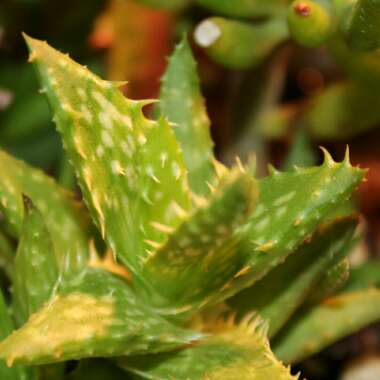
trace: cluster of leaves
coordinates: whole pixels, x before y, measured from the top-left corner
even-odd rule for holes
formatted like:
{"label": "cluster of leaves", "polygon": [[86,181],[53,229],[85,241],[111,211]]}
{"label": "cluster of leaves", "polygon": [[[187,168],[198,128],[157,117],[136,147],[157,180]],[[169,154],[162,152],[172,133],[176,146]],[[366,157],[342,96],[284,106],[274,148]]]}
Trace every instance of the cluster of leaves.
{"label": "cluster of leaves", "polygon": [[[177,11],[183,11],[191,5],[197,5],[215,14],[201,22],[194,30],[194,41],[201,47],[211,59],[226,67],[240,70],[259,66],[266,61],[269,55],[279,53],[281,46],[290,40],[306,48],[317,48],[323,46],[327,52],[340,66],[346,78],[329,85],[322,91],[315,94],[310,101],[292,105],[301,108],[297,121],[308,130],[311,135],[318,139],[342,140],[356,136],[377,127],[380,121],[378,111],[379,101],[376,95],[380,88],[380,74],[378,60],[380,13],[380,5],[378,1],[368,0],[237,0],[232,2],[227,0],[137,0],[147,5]],[[266,137],[286,136],[294,122],[294,114],[288,111],[289,105],[281,106],[277,104],[270,109],[262,127],[256,120],[255,127]]]}
{"label": "cluster of leaves", "polygon": [[[350,196],[363,178],[363,171],[350,165],[348,153],[341,163],[334,162],[327,152],[322,166],[282,172],[272,169],[270,175],[260,180],[254,179],[254,163],[227,168],[214,158],[208,119],[199,87],[195,63],[186,39],[177,46],[162,82],[157,120],[148,120],[141,109],[151,102],[128,100],[118,89],[119,83],[105,81],[43,42],[27,37],[31,60],[37,69],[43,92],[47,97],[69,158],[75,170],[86,208],[45,174],[4,153],[0,152],[0,206],[3,217],[0,244],[1,264],[12,283],[12,295],[0,301],[1,334],[0,358],[1,379],[78,379],[92,375],[96,379],[122,378],[149,379],[296,379],[280,361],[292,364],[368,324],[380,319],[380,291],[375,287],[377,278],[369,283],[358,273],[354,282],[342,288],[348,276],[347,255],[352,247],[357,218]],[[71,360],[79,360],[79,365],[67,375]],[[18,240],[17,253],[13,255],[11,239]]]}

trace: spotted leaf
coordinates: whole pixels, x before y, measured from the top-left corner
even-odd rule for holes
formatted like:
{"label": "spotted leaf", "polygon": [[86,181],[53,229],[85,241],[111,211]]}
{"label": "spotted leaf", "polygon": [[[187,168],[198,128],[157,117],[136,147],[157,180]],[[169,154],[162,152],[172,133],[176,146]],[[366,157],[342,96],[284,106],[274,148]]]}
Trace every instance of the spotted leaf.
{"label": "spotted leaf", "polygon": [[234,324],[233,321],[223,321],[215,322],[211,330],[212,335],[200,342],[190,347],[175,351],[170,353],[157,355],[148,359],[144,357],[126,358],[119,361],[119,365],[133,371],[144,379],[157,380],[175,379],[180,380],[214,380],[218,379],[229,380],[248,380],[252,379],[259,380],[275,379],[280,380],[296,380],[298,376],[292,376],[287,368],[278,361],[271,352],[268,341],[264,335],[265,329],[259,327],[256,320],[247,320],[238,325]]}
{"label": "spotted leaf", "polygon": [[85,211],[75,199],[73,195],[56,184],[54,180],[39,170],[30,167],[21,161],[15,159],[0,150],[0,210],[4,213],[9,229],[15,237],[20,237],[23,225],[24,212],[22,194],[26,195],[39,209],[46,223],[48,230],[51,235],[58,258],[59,264],[63,265],[64,256],[70,263],[70,267],[73,271],[78,270],[87,262],[88,242],[90,234],[89,219]]}
{"label": "spotted leaf", "polygon": [[30,315],[38,310],[51,296],[58,279],[58,268],[57,257],[48,231],[42,216],[29,199],[24,198],[25,212],[23,227],[15,259],[15,272],[13,284],[13,310],[16,321],[19,326],[25,323]]}
{"label": "spotted leaf", "polygon": [[200,88],[196,67],[196,63],[194,59],[186,37],[184,37],[182,41],[176,48],[169,60],[167,70],[162,79],[160,98],[160,110],[162,114],[168,117],[170,121],[174,122],[176,125],[174,132],[183,150],[185,162],[189,172],[189,184],[192,190],[198,194],[206,195],[210,192],[206,182],[212,183],[214,178],[213,153],[213,143],[211,139],[209,128],[210,123],[206,111]]}
{"label": "spotted leaf", "polygon": [[187,185],[186,171],[181,151],[171,127],[167,121],[162,118],[156,122],[145,118],[141,110],[146,103],[126,99],[113,82],[103,81],[81,66],[43,42],[26,37],[31,52],[30,60],[34,62],[40,75],[42,85],[54,113],[54,118],[69,156],[74,165],[81,189],[95,221],[112,249],[127,266],[135,273],[139,273],[150,248],[149,241],[163,242],[167,233],[155,229],[152,224],[159,223],[175,228],[181,222],[181,217],[176,211],[180,209],[188,210],[190,203]]}
{"label": "spotted leaf", "polygon": [[367,325],[380,320],[380,290],[374,288],[353,292],[349,292],[326,299],[323,303],[314,307],[304,310],[294,318],[281,335],[274,341],[274,351],[276,356],[287,363],[292,363],[297,362],[319,351],[342,338],[359,330]]}
{"label": "spotted leaf", "polygon": [[268,337],[274,336],[289,319],[299,306],[306,298],[310,292],[322,278],[327,269],[342,258],[347,252],[346,246],[350,243],[356,224],[356,219],[347,218],[340,221],[335,221],[330,225],[320,228],[313,236],[311,241],[303,244],[286,260],[284,264],[280,265],[267,274],[264,278],[250,288],[241,292],[229,300],[229,305],[241,316],[254,312],[258,313],[264,320],[268,321],[269,326]]}
{"label": "spotted leaf", "polygon": [[328,219],[332,219],[352,212],[352,207],[347,201],[363,177],[365,171],[352,167],[347,156],[343,162],[335,163],[326,151],[325,161],[322,166],[301,169],[291,172],[282,172],[273,171],[271,175],[259,181],[259,191],[260,197],[256,208],[248,224],[237,232],[242,236],[238,254],[242,257],[242,267],[229,284],[225,286],[225,290],[220,292],[219,300],[224,299],[251,285],[260,279],[272,269],[281,263],[305,241],[310,238],[312,234],[320,224]]}
{"label": "spotted leaf", "polygon": [[327,270],[325,274],[321,279],[318,285],[308,299],[307,302],[308,305],[314,304],[314,305],[319,303],[325,299],[331,296],[344,286],[350,276],[350,263],[347,257],[340,261]]}
{"label": "spotted leaf", "polygon": [[[220,182],[219,187],[215,189],[212,197],[201,207],[194,211],[179,228],[172,233],[165,244],[157,249],[147,260],[144,270],[144,277],[148,279],[154,289],[159,289],[160,295],[164,297],[166,305],[176,313],[192,309],[196,306],[203,306],[209,302],[215,292],[238,270],[241,258],[237,255],[238,239],[234,233],[237,228],[247,221],[256,203],[258,194],[256,182],[250,175],[236,168],[227,174]],[[158,225],[160,230],[163,226]]]}
{"label": "spotted leaf", "polygon": [[33,314],[25,324],[0,343],[0,358],[6,358],[9,365],[18,362],[26,363],[30,365],[43,364],[90,357],[104,357],[162,352],[182,346],[202,337],[201,334],[179,328],[169,323],[139,301],[128,285],[121,279],[105,271],[90,268],[64,282],[60,288],[46,304],[37,312]]}

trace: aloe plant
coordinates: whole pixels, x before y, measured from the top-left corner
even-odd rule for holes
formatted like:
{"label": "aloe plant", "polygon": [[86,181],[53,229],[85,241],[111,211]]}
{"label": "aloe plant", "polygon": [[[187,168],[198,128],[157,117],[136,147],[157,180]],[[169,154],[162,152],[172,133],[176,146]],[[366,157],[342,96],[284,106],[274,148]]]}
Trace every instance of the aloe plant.
{"label": "aloe plant", "polygon": [[[43,173],[2,152],[0,156],[0,205],[3,216],[0,255],[0,264],[12,283],[12,292],[0,300],[1,338],[0,351],[2,379],[75,379],[79,378],[190,379],[296,379],[287,366],[380,318],[380,290],[343,286],[347,277],[347,259],[358,218],[350,198],[366,172],[350,165],[348,150],[343,162],[335,162],[326,150],[323,165],[281,172],[272,168],[267,178],[255,179],[254,163],[243,165],[238,159],[234,167],[226,167],[214,157],[208,118],[198,82],[195,62],[186,38],[175,49],[162,82],[159,116],[156,120],[146,119],[142,108],[151,101],[133,101],[123,96],[116,83],[103,80],[43,42],[26,36],[31,61],[37,70],[42,90],[49,102],[55,122],[83,195],[83,204]],[[65,374],[74,361],[79,361],[71,373]],[[13,239],[19,242],[14,253]],[[324,332],[327,318],[329,331]]]}

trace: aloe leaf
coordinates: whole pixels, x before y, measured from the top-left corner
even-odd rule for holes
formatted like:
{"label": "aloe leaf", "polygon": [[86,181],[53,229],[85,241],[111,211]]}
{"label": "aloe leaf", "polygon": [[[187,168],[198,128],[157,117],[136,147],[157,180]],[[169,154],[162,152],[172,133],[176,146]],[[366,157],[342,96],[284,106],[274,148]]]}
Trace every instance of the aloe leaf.
{"label": "aloe leaf", "polygon": [[[18,365],[11,368],[7,367],[6,363],[2,360],[0,360],[0,378],[3,380],[33,380],[32,373],[27,371],[26,369]],[[12,331],[14,327],[6,304],[4,298],[2,291],[0,289],[0,340],[2,340],[8,336]]]}
{"label": "aloe leaf", "polygon": [[68,360],[95,357],[105,357],[162,352],[177,348],[201,338],[202,334],[182,329],[168,322],[138,300],[128,284],[121,279],[107,272],[97,269],[88,268],[77,276],[73,277],[62,283],[60,288],[46,304],[37,312],[33,314],[25,324],[0,343],[0,357],[7,360],[8,365],[18,362],[25,363],[29,365],[46,364]]}
{"label": "aloe leaf", "polygon": [[187,6],[190,2],[190,0],[139,0],[137,1],[148,6],[160,8],[168,10],[175,11],[181,10]]}
{"label": "aloe leaf", "polygon": [[214,380],[218,379],[229,380],[247,380],[251,379],[260,380],[274,379],[279,380],[295,380],[298,376],[292,376],[287,368],[282,365],[274,356],[271,351],[263,329],[258,326],[257,321],[250,318],[237,325],[232,321],[216,321],[212,329],[213,334],[204,340],[190,347],[175,351],[170,353],[157,355],[153,357],[132,357],[119,360],[118,365],[133,371],[145,379],[158,380],[174,379],[179,380]]}
{"label": "aloe leaf", "polygon": [[257,197],[257,185],[249,173],[241,172],[237,167],[220,180],[220,184],[212,196],[203,207],[198,208],[181,226],[170,235],[166,243],[155,251],[146,261],[144,269],[144,277],[148,279],[154,288],[158,289],[170,308],[178,308],[182,311],[192,309],[196,305],[203,306],[209,302],[215,292],[239,269],[240,259],[237,253],[238,238],[234,233],[237,228],[247,221],[256,203]]}
{"label": "aloe leaf", "polygon": [[334,22],[332,6],[329,0],[294,0],[289,7],[288,16],[288,25],[291,36],[300,44],[307,47],[318,47],[327,41],[334,31]]}
{"label": "aloe leaf", "polygon": [[2,268],[9,279],[13,279],[14,263],[14,252],[15,250],[12,245],[7,236],[0,229],[0,268]]}
{"label": "aloe leaf", "polygon": [[299,167],[306,167],[315,165],[317,162],[317,158],[312,146],[310,139],[307,134],[304,128],[299,128],[296,133],[295,137],[288,154],[283,165],[283,170],[291,170],[295,165]]}
{"label": "aloe leaf", "polygon": [[329,298],[321,304],[306,310],[302,310],[290,323],[274,343],[274,351],[277,357],[287,363],[295,363],[319,351],[342,338],[359,330],[367,325],[380,320],[380,290],[376,289],[368,289],[364,290],[344,293],[334,297]]}
{"label": "aloe leaf", "polygon": [[89,221],[86,213],[75,199],[73,195],[60,187],[49,177],[39,170],[30,167],[21,161],[15,159],[0,150],[0,210],[4,213],[9,229],[15,237],[20,237],[23,226],[24,211],[22,194],[26,195],[38,207],[52,237],[54,248],[59,256],[58,263],[63,265],[64,257],[69,258],[72,271],[79,270],[87,261],[89,230]]}
{"label": "aloe leaf", "polygon": [[227,16],[242,18],[247,18],[267,16],[271,16],[286,13],[286,8],[287,0],[268,0],[264,1],[260,0],[236,0],[232,2],[229,0],[197,0],[196,2],[200,5],[214,12]]}
{"label": "aloe leaf", "polygon": [[[357,82],[346,81],[330,85],[324,91],[312,98],[302,115],[302,123],[309,129],[313,136],[320,139],[339,140],[351,138],[361,133],[363,133],[377,126],[380,120],[379,114],[377,110],[380,105],[379,98],[374,94],[378,91],[374,87],[366,86]],[[372,85],[377,82],[372,81]]]}
{"label": "aloe leaf", "polygon": [[288,29],[285,21],[281,18],[277,18],[256,24],[252,24],[247,22],[231,20],[219,17],[211,17],[201,22],[196,28],[194,34],[195,41],[199,46],[203,48],[208,56],[218,63],[232,69],[243,69],[259,65],[277,45],[288,38]]}
{"label": "aloe leaf", "polygon": [[380,47],[380,2],[377,0],[355,0],[351,1],[345,0],[334,0],[334,3],[341,29],[346,41],[351,48],[361,51],[375,50]]}
{"label": "aloe leaf", "polygon": [[356,224],[356,219],[344,219],[340,221],[336,221],[319,229],[313,236],[310,242],[305,243],[282,264],[270,272],[260,281],[229,300],[229,305],[241,316],[254,312],[258,313],[269,325],[268,336],[273,337],[284,325],[316,285],[320,281],[327,269],[341,258],[348,251],[344,248],[351,240]]}
{"label": "aloe leaf", "polygon": [[174,132],[182,148],[186,165],[188,169],[189,183],[191,189],[196,193],[206,195],[210,192],[206,182],[212,183],[214,176],[214,168],[212,162],[214,158],[213,153],[213,143],[209,132],[210,123],[206,111],[200,88],[195,61],[186,37],[179,43],[169,60],[166,72],[162,79],[162,83],[160,93],[160,111],[164,115],[172,122],[176,124]]}
{"label": "aloe leaf", "polygon": [[85,199],[93,217],[109,245],[117,256],[135,273],[139,272],[151,248],[149,241],[163,242],[168,234],[153,227],[157,223],[174,228],[181,222],[181,216],[176,211],[180,209],[189,210],[190,203],[185,166],[180,148],[169,123],[162,118],[156,122],[145,118],[141,110],[146,102],[129,100],[120,92],[114,83],[102,80],[83,67],[41,41],[26,37],[31,52],[30,58],[35,64],[39,72],[42,84],[55,115],[54,118],[70,158],[75,167],[76,173]]}
{"label": "aloe leaf", "polygon": [[24,207],[25,207],[23,227],[15,259],[15,272],[13,286],[13,311],[18,327],[26,322],[30,315],[39,310],[46,301],[50,299],[55,285],[58,279],[58,269],[57,257],[48,231],[42,216],[32,203],[30,199],[24,197]]}
{"label": "aloe leaf", "polygon": [[242,266],[238,273],[224,287],[224,291],[220,291],[218,300],[222,300],[255,283],[276,266],[283,262],[287,256],[295,251],[300,244],[309,238],[319,225],[327,219],[345,215],[352,212],[347,206],[348,200],[356,187],[362,181],[364,170],[350,166],[348,154],[343,162],[337,164],[326,151],[324,164],[318,167],[299,169],[292,172],[280,172],[273,170],[271,175],[259,181],[259,201],[247,225],[237,232],[242,236],[238,254],[241,258]]}
{"label": "aloe leaf", "polygon": [[327,298],[331,296],[344,286],[348,279],[350,275],[350,264],[348,258],[345,258],[330,268],[321,279],[318,285],[310,296],[307,303],[308,305],[317,304]]}
{"label": "aloe leaf", "polygon": [[365,289],[369,287],[380,287],[380,261],[372,259],[356,267],[352,268],[349,278],[343,289],[345,292],[350,291],[354,291],[361,290]]}

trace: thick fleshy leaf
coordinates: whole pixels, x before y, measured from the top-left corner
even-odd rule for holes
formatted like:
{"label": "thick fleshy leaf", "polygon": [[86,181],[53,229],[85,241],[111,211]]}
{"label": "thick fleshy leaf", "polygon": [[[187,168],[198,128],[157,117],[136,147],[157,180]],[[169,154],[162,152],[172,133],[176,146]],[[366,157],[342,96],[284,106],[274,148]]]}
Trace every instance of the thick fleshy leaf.
{"label": "thick fleshy leaf", "polygon": [[165,354],[157,355],[153,357],[135,357],[118,360],[119,365],[135,372],[145,379],[156,380],[174,379],[179,380],[237,380],[266,380],[270,379],[283,380],[296,380],[297,376],[293,377],[288,370],[275,358],[270,349],[268,341],[264,335],[265,331],[257,325],[257,321],[249,319],[236,326],[233,321],[221,322],[215,322],[211,331],[212,335],[191,347]]}
{"label": "thick fleshy leaf", "polygon": [[114,83],[103,81],[81,66],[43,42],[26,37],[31,52],[30,60],[34,62],[39,72],[42,84],[54,113],[57,127],[62,136],[64,144],[75,168],[82,191],[93,217],[113,251],[134,273],[138,273],[151,248],[149,241],[163,242],[168,234],[155,228],[153,224],[160,223],[174,228],[182,221],[177,209],[188,209],[190,204],[185,166],[183,161],[182,154],[169,123],[162,118],[157,122],[146,119],[141,110],[146,103],[129,100],[119,91]]}
{"label": "thick fleshy leaf", "polygon": [[254,24],[246,22],[226,19],[219,17],[210,17],[201,22],[196,28],[194,32],[194,39],[197,44],[205,50],[206,54],[218,63],[232,69],[245,69],[251,67],[260,65],[276,46],[288,38],[288,27],[284,18],[275,18],[259,23]]}
{"label": "thick fleshy leaf", "polygon": [[[339,140],[348,139],[370,130],[378,125],[380,118],[379,114],[376,110],[380,107],[380,103],[379,98],[374,94],[377,93],[376,81],[372,80],[371,86],[361,84],[357,81],[353,82],[347,81],[335,83],[326,87],[324,91],[315,95],[311,100],[303,113],[301,121],[310,131],[312,135],[319,139]],[[362,70],[368,72],[367,67]],[[346,61],[351,59],[346,57]]]}
{"label": "thick fleshy leaf", "polygon": [[317,164],[317,158],[312,146],[310,139],[306,132],[304,128],[300,127],[296,132],[294,139],[291,145],[283,166],[283,170],[291,170],[295,165],[299,167],[307,167],[312,166]]}
{"label": "thick fleshy leaf", "polygon": [[200,90],[200,86],[196,68],[196,64],[186,37],[182,41],[176,48],[169,60],[167,70],[162,79],[160,98],[160,112],[177,125],[173,130],[182,148],[186,165],[188,169],[189,181],[189,185],[194,192],[206,196],[209,192],[207,182],[212,183],[214,178],[213,153],[213,143],[211,139],[209,128],[210,124]]}
{"label": "thick fleshy leaf", "polygon": [[257,312],[269,325],[268,337],[272,337],[280,330],[296,310],[299,305],[304,302],[309,293],[321,279],[326,271],[348,252],[344,247],[350,243],[356,224],[356,219],[345,219],[322,227],[313,236],[310,242],[305,243],[282,264],[270,272],[260,281],[250,288],[243,291],[229,301],[229,305],[241,316],[248,313]]}
{"label": "thick fleshy leaf", "polygon": [[380,261],[372,259],[356,267],[352,268],[348,281],[344,287],[345,292],[349,291],[353,291],[365,289],[371,287],[376,287],[380,288]]}
{"label": "thick fleshy leaf", "polygon": [[240,268],[240,258],[237,254],[238,246],[238,238],[235,234],[235,230],[247,221],[256,203],[258,193],[256,183],[250,174],[243,172],[236,168],[221,179],[219,186],[204,206],[199,208],[176,230],[171,234],[167,242],[149,257],[146,261],[144,269],[144,277],[149,280],[154,289],[158,289],[160,294],[164,297],[166,305],[175,313],[190,310],[196,306],[206,305],[214,294]]}
{"label": "thick fleshy leaf", "polygon": [[[22,367],[20,366],[15,366],[12,368],[7,367],[6,363],[2,360],[0,360],[0,378],[3,380],[27,380],[32,379],[31,374]],[[4,299],[2,291],[0,289],[0,340],[2,340],[8,336],[12,331],[14,326],[8,311],[8,309]]]}
{"label": "thick fleshy leaf", "polygon": [[335,0],[334,2],[340,24],[340,28],[344,36],[346,41],[351,48],[363,51],[379,49],[380,45],[380,2],[377,0],[356,0],[352,1],[342,0]]}
{"label": "thick fleshy leaf", "polygon": [[51,235],[59,264],[63,265],[64,258],[70,261],[72,270],[79,270],[87,261],[88,245],[90,222],[86,212],[74,198],[74,195],[61,188],[49,177],[39,170],[30,167],[26,164],[13,158],[4,152],[0,151],[0,209],[4,214],[9,227],[15,237],[20,237],[23,226],[24,212],[22,194],[30,198],[40,211]]}
{"label": "thick fleshy leaf", "polygon": [[286,13],[286,8],[287,0],[268,0],[264,1],[260,0],[234,0],[233,2],[230,0],[196,0],[197,3],[216,13],[228,16],[242,18],[251,18],[256,17],[271,16]]}
{"label": "thick fleshy leaf", "polygon": [[333,297],[327,299],[321,304],[306,310],[302,310],[291,322],[280,336],[274,341],[274,351],[277,357],[287,363],[292,363],[297,362],[319,351],[338,340],[361,329],[367,325],[380,320],[380,290],[376,289],[370,289],[354,292],[349,292]]}
{"label": "thick fleshy leaf", "polygon": [[6,234],[4,234],[0,229],[0,268],[4,270],[5,274],[11,279],[13,277],[14,265],[14,252],[15,250],[8,238]]}
{"label": "thick fleshy leaf", "polygon": [[318,47],[327,41],[331,36],[334,31],[334,16],[331,2],[328,0],[294,0],[289,7],[288,16],[288,24],[290,33],[293,39],[303,46],[310,47]]}
{"label": "thick fleshy leaf", "polygon": [[336,293],[340,288],[342,288],[347,281],[350,275],[350,266],[349,259],[345,258],[330,268],[321,279],[318,285],[308,299],[307,303],[308,305],[317,304]]}
{"label": "thick fleshy leaf", "polygon": [[139,2],[148,6],[150,6],[169,10],[173,11],[177,11],[182,9],[188,5],[190,1],[191,0],[138,0]]}
{"label": "thick fleshy leaf", "polygon": [[180,347],[202,337],[201,334],[179,328],[169,323],[139,301],[127,283],[111,274],[98,269],[87,269],[79,275],[64,282],[60,288],[48,302],[37,312],[31,316],[27,323],[4,340],[0,345],[0,358],[6,359],[10,366],[14,362],[20,362],[30,364],[45,364],[62,361],[92,357],[104,357],[161,352]]}
{"label": "thick fleshy leaf", "polygon": [[52,294],[54,287],[58,281],[59,271],[57,260],[52,241],[42,216],[29,199],[25,197],[24,202],[25,209],[23,227],[15,259],[15,271],[13,285],[13,313],[18,326],[22,325],[28,320],[29,316],[39,310],[45,302],[49,300]]}
{"label": "thick fleshy leaf", "polygon": [[343,162],[335,163],[326,151],[325,162],[319,167],[299,169],[293,172],[284,173],[273,171],[271,175],[259,181],[259,200],[256,208],[248,224],[237,232],[242,236],[239,252],[243,264],[239,272],[224,286],[224,290],[219,293],[219,300],[224,299],[251,285],[260,279],[272,269],[284,261],[287,256],[295,251],[300,244],[310,238],[312,234],[321,223],[329,219],[351,214],[347,201],[363,177],[365,171],[351,166],[347,155]]}

